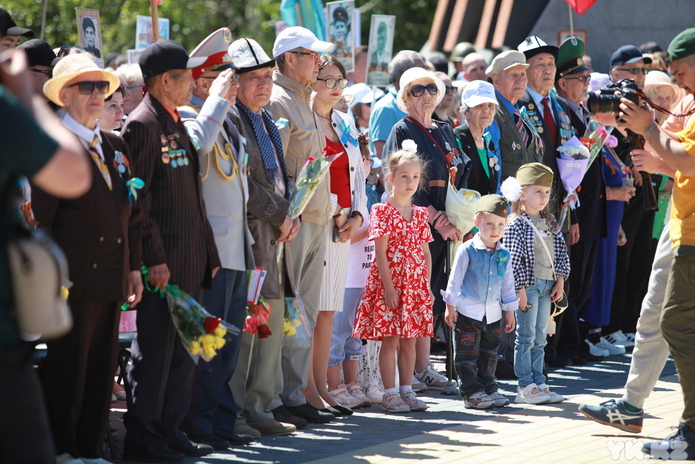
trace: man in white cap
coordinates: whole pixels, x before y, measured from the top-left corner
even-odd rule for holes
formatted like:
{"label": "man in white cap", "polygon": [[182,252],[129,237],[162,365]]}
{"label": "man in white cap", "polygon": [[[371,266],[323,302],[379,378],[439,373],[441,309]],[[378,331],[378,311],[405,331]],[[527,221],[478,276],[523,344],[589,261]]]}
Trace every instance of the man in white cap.
{"label": "man in white cap", "polygon": [[[246,220],[246,201],[248,194],[245,172],[241,167],[245,156],[244,145],[229,113],[236,100],[238,84],[234,65],[227,51],[232,35],[228,28],[220,28],[205,39],[191,53],[191,57],[205,57],[206,61],[191,71],[195,84],[189,106],[179,108],[181,116],[200,157],[200,174],[202,178],[202,190],[208,216],[220,256],[221,267],[213,279],[212,288],[205,291],[201,303],[213,315],[241,329],[246,317],[247,270],[255,267],[251,258],[251,239]],[[197,363],[192,401],[182,428],[194,442],[207,444],[218,450],[224,450],[235,444],[245,444],[253,441],[252,437],[235,435],[234,428],[237,407],[228,384],[234,372],[239,354],[240,337],[233,336],[210,361]]]}
{"label": "man in white cap", "polygon": [[531,162],[542,162],[542,155],[540,138],[528,119],[520,109],[518,103],[519,99],[523,96],[528,82],[526,71],[528,67],[524,54],[518,51],[513,50],[502,53],[495,57],[486,71],[487,76],[491,78],[499,104],[497,110],[494,123],[490,127],[491,139],[501,163],[501,178],[505,179],[510,176],[514,176],[521,165]]}
{"label": "man in white cap", "polygon": [[[146,183],[139,196],[143,211],[142,261],[148,270],[147,277],[152,288],[165,289],[168,283],[176,285],[200,302],[203,287],[209,287],[220,262],[203,201],[197,151],[187,134],[176,108],[188,103],[192,95],[193,81],[190,70],[206,62],[206,57],[190,58],[183,47],[175,41],[161,40],[149,46],[138,58],[148,92],[143,101],[130,115],[121,134],[132,153],[132,170]],[[188,410],[192,393],[195,364],[179,339],[171,319],[166,298],[161,298],[158,292],[145,291],[136,323],[138,334],[131,347],[133,363],[129,367],[128,412],[123,416],[127,431],[123,452],[127,459],[148,462],[182,462],[186,456],[201,456],[213,452],[212,447],[191,442],[179,428]]]}
{"label": "man in white cap", "polygon": [[264,108],[269,102],[273,87],[273,68],[275,63],[254,39],[241,38],[229,46],[229,53],[238,68],[239,84],[236,105],[238,112],[238,127],[245,134],[249,193],[247,205],[249,226],[254,240],[252,249],[255,265],[268,271],[260,293],[271,308],[268,324],[271,332],[270,336],[263,338],[249,332],[243,332],[237,368],[230,384],[239,411],[234,431],[239,434],[266,435],[287,435],[309,424],[297,416],[293,423],[278,422],[268,408],[275,395],[275,387],[283,341],[283,327],[285,308],[285,292],[288,276],[284,250],[287,242],[295,236],[300,226],[300,218],[292,219],[287,215],[293,186],[284,163],[284,151],[279,131],[275,125],[273,116]]}
{"label": "man in white cap", "polygon": [[[289,27],[280,33],[274,42],[273,53],[278,70],[273,73],[274,86],[268,108],[276,119],[283,118],[290,122],[280,130],[289,177],[296,180],[308,157],[319,157],[326,142],[317,128],[310,102],[312,91],[310,87],[318,78],[319,53],[332,51],[333,43],[320,41],[310,30],[300,27]],[[297,235],[286,247],[291,278],[303,301],[312,334],[317,317],[325,253],[325,238],[331,214],[330,182],[327,175],[313,195],[302,215],[302,225]],[[277,421],[294,423],[298,417],[314,423],[326,423],[336,418],[332,414],[322,412],[308,404],[302,392],[307,388],[311,362],[311,347],[289,349],[285,347],[282,352],[281,371],[282,386],[270,406]]]}

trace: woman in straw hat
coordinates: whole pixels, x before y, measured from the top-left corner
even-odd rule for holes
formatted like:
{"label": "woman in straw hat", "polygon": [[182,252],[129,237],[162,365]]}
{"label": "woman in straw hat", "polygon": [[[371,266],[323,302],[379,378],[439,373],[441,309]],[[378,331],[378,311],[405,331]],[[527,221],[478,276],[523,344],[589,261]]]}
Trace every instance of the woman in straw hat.
{"label": "woman in straw hat", "polygon": [[108,416],[116,359],[119,307],[126,300],[132,305],[138,302],[142,293],[142,283],[139,270],[140,254],[140,215],[134,186],[139,180],[132,177],[126,146],[119,137],[100,129],[97,120],[101,115],[105,99],[117,89],[119,81],[115,75],[101,69],[85,53],[64,57],[54,69],[53,76],[44,86],[44,93],[54,103],[65,108],[63,123],[82,143],[92,171],[92,185],[84,196],[68,200],[56,198],[36,186],[32,190],[32,203],[35,220],[50,231],[65,252],[68,260],[70,278],[73,283],[68,299],[75,325],[64,338],[49,343],[44,369],[43,386],[57,453],[56,463],[106,463],[101,457]]}

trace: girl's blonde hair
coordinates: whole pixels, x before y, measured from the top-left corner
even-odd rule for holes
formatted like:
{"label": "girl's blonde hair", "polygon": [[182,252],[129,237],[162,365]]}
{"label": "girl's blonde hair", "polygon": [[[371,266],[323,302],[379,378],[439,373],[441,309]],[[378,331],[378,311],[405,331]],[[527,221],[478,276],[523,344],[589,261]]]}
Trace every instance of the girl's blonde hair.
{"label": "girl's blonde hair", "polygon": [[[384,175],[388,177],[391,173],[395,173],[400,166],[413,162],[419,163],[421,170],[420,181],[418,185],[418,190],[424,187],[425,171],[427,163],[415,152],[409,151],[404,149],[400,149],[390,154],[385,165]],[[389,190],[391,189],[390,182],[389,184]]]}
{"label": "girl's blonde hair", "polygon": [[[560,227],[557,221],[549,209],[550,205],[550,200],[540,212],[541,217],[545,220],[545,223],[548,229],[552,233],[554,233],[560,229]],[[522,211],[525,211],[523,205],[523,201],[520,197],[519,200],[512,202],[512,211],[509,217],[509,222],[521,215]],[[527,187],[531,187],[531,185],[521,187],[524,189]]]}

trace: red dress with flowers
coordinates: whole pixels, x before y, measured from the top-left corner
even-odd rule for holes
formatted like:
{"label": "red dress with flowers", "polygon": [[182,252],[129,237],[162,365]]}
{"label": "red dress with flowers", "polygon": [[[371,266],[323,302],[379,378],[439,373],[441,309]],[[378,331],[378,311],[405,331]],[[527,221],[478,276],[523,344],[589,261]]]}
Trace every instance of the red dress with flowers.
{"label": "red dress with flowers", "polygon": [[422,242],[429,242],[433,240],[427,221],[428,215],[426,208],[413,205],[413,217],[409,223],[394,206],[386,202],[373,205],[370,215],[369,238],[388,237],[387,258],[394,286],[399,295],[399,306],[395,309],[389,309],[385,302],[383,284],[376,264],[372,265],[364,295],[357,312],[353,336],[361,339],[380,340],[385,336],[399,336],[404,338],[425,337],[433,337],[433,320],[432,305],[430,301],[430,287]]}

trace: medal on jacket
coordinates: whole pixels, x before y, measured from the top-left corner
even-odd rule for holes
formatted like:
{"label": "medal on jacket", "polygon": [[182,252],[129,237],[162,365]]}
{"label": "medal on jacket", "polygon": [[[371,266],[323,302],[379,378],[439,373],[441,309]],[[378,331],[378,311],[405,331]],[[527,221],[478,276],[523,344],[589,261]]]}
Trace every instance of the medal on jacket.
{"label": "medal on jacket", "polygon": [[164,135],[162,134],[160,138],[161,143],[162,145],[161,150],[162,152],[161,159],[164,164],[169,164],[171,160],[171,158],[168,153],[169,149],[168,144],[168,138]]}
{"label": "medal on jacket", "polygon": [[503,276],[505,271],[505,263],[509,260],[510,254],[506,249],[501,248],[497,250],[497,268],[499,276]]}
{"label": "medal on jacket", "polygon": [[122,152],[118,151],[115,151],[114,156],[114,167],[121,175],[125,173],[128,169],[130,167],[128,159],[124,156]]}

